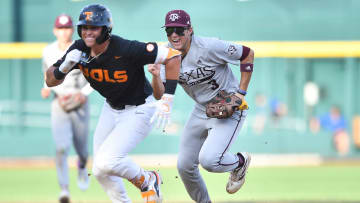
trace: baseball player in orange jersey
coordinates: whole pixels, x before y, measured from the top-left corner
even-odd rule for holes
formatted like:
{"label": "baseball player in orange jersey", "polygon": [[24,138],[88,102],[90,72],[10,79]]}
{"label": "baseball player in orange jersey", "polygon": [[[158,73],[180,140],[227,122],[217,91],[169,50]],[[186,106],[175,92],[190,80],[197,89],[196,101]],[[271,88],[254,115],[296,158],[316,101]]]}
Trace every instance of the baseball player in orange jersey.
{"label": "baseball player in orange jersey", "polygon": [[[72,143],[74,144],[75,150],[78,155],[78,185],[81,190],[86,190],[89,186],[89,180],[86,165],[88,157],[88,141],[89,115],[89,111],[87,99],[87,95],[91,93],[92,89],[89,84],[79,70],[75,70],[66,79],[63,84],[53,88],[48,88],[45,84],[41,91],[42,98],[48,98],[52,90],[56,94],[51,106],[51,122],[52,134],[55,142],[56,150],[56,156],[55,158],[58,180],[61,190],[59,199],[61,203],[66,203],[70,201],[69,184],[69,173],[67,159]],[[42,67],[44,72],[61,57],[64,55],[72,43],[73,25],[71,17],[67,15],[63,14],[57,17],[54,24],[53,32],[57,40],[44,48],[43,53]],[[65,102],[72,106],[71,109],[64,109],[60,102]],[[72,96],[74,100],[71,100]]]}
{"label": "baseball player in orange jersey", "polygon": [[[239,105],[237,109],[228,117],[214,118],[208,115],[206,106],[223,91],[231,93],[231,98],[243,102],[251,78],[253,66],[254,53],[250,48],[232,43],[213,38],[209,38],[194,36],[189,14],[182,10],[173,10],[167,13],[164,26],[166,31],[170,47],[174,48],[182,52],[182,60],[179,79],[179,83],[190,97],[196,102],[193,110],[188,120],[185,125],[181,138],[177,167],[182,180],[190,197],[198,203],[210,203],[211,201],[204,181],[199,172],[198,165],[201,164],[206,171],[218,173],[230,172],[229,180],[226,186],[226,191],[231,194],[236,192],[241,188],[244,183],[246,173],[250,163],[250,155],[245,152],[233,154],[228,151],[230,147],[238,135],[246,117],[247,113],[247,105]],[[163,69],[158,70],[160,65],[149,65],[148,70],[154,75],[152,83],[154,88],[154,95],[160,96],[164,91],[160,78],[163,78]],[[240,64],[241,78],[240,83],[236,78],[227,63]]]}
{"label": "baseball player in orange jersey", "polygon": [[[172,48],[160,47],[155,43],[145,43],[124,39],[116,35],[111,35],[112,27],[111,13],[105,6],[97,4],[85,6],[80,13],[77,29],[81,39],[74,42],[63,57],[46,71],[46,82],[48,86],[55,86],[61,84],[66,76],[76,69],[80,69],[90,84],[92,88],[99,92],[105,99],[94,135],[94,151],[93,174],[114,203],[127,203],[131,201],[125,190],[122,179],[126,179],[141,191],[142,198],[149,203],[162,202],[162,196],[160,188],[161,178],[159,173],[155,171],[146,171],[132,161],[128,155],[149,133],[152,128],[151,120],[167,125],[172,107],[173,99],[178,79],[181,60],[181,53]],[[152,95],[152,88],[145,76],[144,65],[153,63],[165,64],[165,80],[164,93],[160,100],[156,101]]]}

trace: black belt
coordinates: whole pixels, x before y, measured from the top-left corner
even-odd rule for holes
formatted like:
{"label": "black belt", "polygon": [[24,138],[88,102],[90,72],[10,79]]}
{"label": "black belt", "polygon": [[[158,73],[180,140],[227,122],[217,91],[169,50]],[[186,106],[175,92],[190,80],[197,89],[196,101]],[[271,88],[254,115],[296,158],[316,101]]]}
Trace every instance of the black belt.
{"label": "black belt", "polygon": [[124,110],[126,105],[119,104],[117,105],[112,104],[110,101],[106,100],[106,101],[111,107],[112,108],[116,110]]}
{"label": "black belt", "polygon": [[123,110],[125,109],[127,105],[130,106],[137,106],[142,104],[120,104],[115,105],[113,104],[108,100],[105,101],[112,107],[110,108],[112,108],[116,110]]}
{"label": "black belt", "polygon": [[111,107],[112,108],[116,110],[124,110],[125,109],[125,105],[120,105],[114,106],[109,103],[109,104]]}

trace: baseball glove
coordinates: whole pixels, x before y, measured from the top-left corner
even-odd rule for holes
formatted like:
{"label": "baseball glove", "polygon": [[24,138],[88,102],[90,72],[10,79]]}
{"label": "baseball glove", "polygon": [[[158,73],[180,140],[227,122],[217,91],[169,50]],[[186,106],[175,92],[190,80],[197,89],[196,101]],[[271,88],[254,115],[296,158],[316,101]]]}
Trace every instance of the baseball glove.
{"label": "baseball glove", "polygon": [[58,99],[59,104],[62,109],[66,112],[68,113],[72,111],[76,110],[82,106],[83,104],[83,102],[79,99],[79,95],[77,94],[70,94],[72,95],[60,96]]}
{"label": "baseball glove", "polygon": [[239,98],[235,93],[227,93],[226,91],[222,90],[220,91],[219,91],[218,95],[213,98],[206,106],[206,113],[208,117],[222,119],[231,117],[234,112],[238,110],[244,110],[248,109],[248,107],[247,102],[243,99]]}

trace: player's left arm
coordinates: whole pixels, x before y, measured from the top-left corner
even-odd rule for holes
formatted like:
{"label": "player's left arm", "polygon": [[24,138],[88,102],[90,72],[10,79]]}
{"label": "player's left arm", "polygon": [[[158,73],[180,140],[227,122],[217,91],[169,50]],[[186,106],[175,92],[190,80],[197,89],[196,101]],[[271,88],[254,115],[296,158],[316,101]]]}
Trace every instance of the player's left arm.
{"label": "player's left arm", "polygon": [[[165,65],[165,72],[166,84],[169,83],[175,84],[175,88],[179,77],[179,75],[181,63],[181,52],[172,48],[163,46],[159,46],[158,49],[158,55],[155,62],[157,64],[161,64]],[[169,93],[166,89],[164,93]],[[173,93],[175,93],[175,89],[174,88]]]}
{"label": "player's left arm", "polygon": [[245,94],[246,96],[247,91],[251,78],[253,70],[254,56],[254,51],[251,49],[245,46],[243,46],[243,50],[242,55],[240,59],[240,65],[241,77],[239,86],[240,92],[240,98],[244,98]]}
{"label": "player's left arm", "polygon": [[165,65],[165,90],[164,95],[174,95],[179,77],[180,68],[181,64],[181,52],[175,49],[168,47],[162,46],[158,46],[157,55],[154,63],[157,64],[161,64]]}
{"label": "player's left arm", "polygon": [[151,123],[157,119],[157,127],[164,130],[166,126],[170,123],[170,116],[172,109],[173,100],[178,81],[181,63],[181,52],[171,48],[167,47],[159,46],[157,56],[154,64],[165,64],[165,76],[166,80],[164,89],[164,93],[158,103],[158,107],[154,115],[151,119]]}
{"label": "player's left arm", "polygon": [[165,65],[165,95],[169,94],[174,95],[179,77],[180,68],[181,62],[181,52],[169,47],[163,46],[159,46],[153,42],[147,43],[143,43],[132,41],[134,49],[130,54],[135,58],[139,58],[139,52],[143,53],[140,58],[144,65],[149,64],[161,64]]}
{"label": "player's left arm", "polygon": [[163,82],[162,81],[160,72],[161,66],[160,64],[149,64],[148,66],[148,70],[152,75],[152,81],[151,85],[153,89],[153,93],[154,97],[158,100],[162,97],[165,91],[165,87]]}
{"label": "player's left arm", "polygon": [[[181,58],[180,54],[178,55],[176,55],[164,61],[166,62],[162,63],[165,65],[165,76],[166,80],[165,87],[165,94],[175,94],[176,87],[178,82],[180,69],[181,63]],[[174,50],[170,48],[169,49],[171,50],[168,51]]]}

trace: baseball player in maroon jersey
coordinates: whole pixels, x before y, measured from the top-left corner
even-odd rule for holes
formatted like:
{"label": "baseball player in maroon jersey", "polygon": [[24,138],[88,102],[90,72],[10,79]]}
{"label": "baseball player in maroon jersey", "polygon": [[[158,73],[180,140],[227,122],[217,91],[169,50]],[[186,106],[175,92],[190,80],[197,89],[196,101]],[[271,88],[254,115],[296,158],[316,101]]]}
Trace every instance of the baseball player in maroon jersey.
{"label": "baseball player in maroon jersey", "polygon": [[[211,201],[204,181],[201,176],[198,166],[199,164],[206,170],[210,172],[219,173],[230,172],[229,180],[226,186],[227,192],[232,194],[238,191],[244,183],[246,173],[250,163],[250,155],[245,152],[240,152],[234,155],[228,151],[230,147],[238,135],[246,117],[247,113],[247,105],[239,105],[239,108],[229,117],[219,119],[208,116],[206,106],[223,91],[230,93],[232,99],[236,98],[239,101],[244,101],[246,93],[252,74],[254,56],[254,52],[250,48],[229,42],[220,40],[213,38],[199,37],[194,35],[190,17],[184,10],[172,10],[166,14],[165,23],[164,27],[169,41],[168,46],[181,51],[182,55],[182,59],[179,79],[179,83],[190,97],[196,102],[189,119],[185,125],[181,138],[177,167],[182,180],[191,198],[198,203],[210,203]],[[153,75],[153,79],[154,95],[161,96],[164,90],[159,77],[163,78],[163,69],[158,70],[160,65],[149,65],[148,69]],[[240,65],[241,77],[240,83],[236,78],[229,67],[228,63]]]}
{"label": "baseball player in maroon jersey", "polygon": [[[87,95],[91,93],[92,89],[80,70],[74,70],[68,76],[61,85],[53,88],[48,88],[45,84],[41,91],[42,98],[49,98],[51,91],[55,93],[55,97],[51,105],[51,124],[52,134],[55,142],[56,150],[55,160],[59,185],[61,190],[59,199],[61,203],[66,203],[70,201],[69,184],[69,172],[67,160],[72,143],[78,156],[78,185],[81,190],[86,190],[89,186],[89,180],[86,165],[88,157],[88,144],[89,112],[87,99]],[[53,32],[57,40],[45,47],[43,51],[42,67],[44,74],[48,68],[64,55],[72,43],[72,35],[74,31],[72,20],[70,16],[63,14],[57,17],[54,24]],[[70,108],[64,109],[63,103],[67,103]]]}
{"label": "baseball player in maroon jersey", "polygon": [[[162,202],[162,197],[160,188],[161,178],[157,171],[145,171],[128,156],[132,149],[148,135],[152,127],[151,119],[166,125],[170,115],[175,91],[178,79],[181,60],[181,53],[175,49],[157,46],[157,43],[145,43],[123,39],[116,35],[111,35],[112,25],[111,13],[104,5],[93,4],[82,8],[77,26],[79,35],[81,39],[74,42],[63,57],[46,71],[46,82],[48,86],[55,86],[61,84],[66,76],[75,69],[80,69],[90,84],[92,88],[99,92],[105,99],[94,135],[94,154],[93,173],[108,195],[113,202],[131,202],[124,188],[122,179],[126,179],[139,189],[145,202]],[[144,65],[153,63],[165,65],[166,78],[163,95],[157,102],[152,95],[152,88],[145,76]]]}

